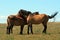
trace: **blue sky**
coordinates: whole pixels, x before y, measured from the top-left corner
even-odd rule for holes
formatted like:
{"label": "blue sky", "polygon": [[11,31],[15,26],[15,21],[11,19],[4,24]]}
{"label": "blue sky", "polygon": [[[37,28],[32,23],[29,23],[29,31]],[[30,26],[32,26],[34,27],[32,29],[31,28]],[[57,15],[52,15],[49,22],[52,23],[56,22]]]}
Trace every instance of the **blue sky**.
{"label": "blue sky", "polygon": [[[0,23],[6,23],[7,16],[10,15],[18,13],[19,10],[22,9],[28,10],[32,12],[36,12],[37,11],[42,14],[45,13],[43,14],[51,15],[55,13],[57,10],[59,12],[57,16],[54,18],[56,18],[56,22],[60,22],[60,0],[0,0]],[[48,21],[53,21],[53,19],[52,19]]]}

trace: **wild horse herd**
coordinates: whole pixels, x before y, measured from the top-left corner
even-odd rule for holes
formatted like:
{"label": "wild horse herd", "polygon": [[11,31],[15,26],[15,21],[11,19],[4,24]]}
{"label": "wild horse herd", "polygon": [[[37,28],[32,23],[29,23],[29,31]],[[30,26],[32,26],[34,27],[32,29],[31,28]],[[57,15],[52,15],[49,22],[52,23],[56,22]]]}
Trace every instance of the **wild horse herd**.
{"label": "wild horse herd", "polygon": [[18,15],[12,15],[8,16],[7,21],[7,28],[6,33],[8,34],[13,33],[13,26],[20,26],[21,27],[20,30],[20,34],[23,34],[23,31],[24,25],[28,25],[28,29],[27,33],[29,34],[29,29],[33,35],[32,25],[34,24],[38,24],[42,23],[44,27],[43,33],[46,33],[47,28],[47,24],[48,20],[56,16],[58,12],[57,12],[54,14],[50,16],[45,14],[40,14],[39,12],[35,12],[33,13],[29,11],[21,9],[22,10],[18,10],[20,11],[16,14]]}

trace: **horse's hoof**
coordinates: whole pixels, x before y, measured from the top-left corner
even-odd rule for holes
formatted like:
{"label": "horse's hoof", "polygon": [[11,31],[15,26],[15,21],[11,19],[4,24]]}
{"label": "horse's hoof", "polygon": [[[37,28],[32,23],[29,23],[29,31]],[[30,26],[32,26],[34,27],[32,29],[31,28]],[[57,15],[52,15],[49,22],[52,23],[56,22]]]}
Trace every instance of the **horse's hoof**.
{"label": "horse's hoof", "polygon": [[22,35],[24,34],[22,33],[18,33]]}
{"label": "horse's hoof", "polygon": [[33,34],[33,33],[32,32],[32,34]]}
{"label": "horse's hoof", "polygon": [[46,34],[46,31],[43,31],[44,34]]}
{"label": "horse's hoof", "polygon": [[12,32],[11,32],[12,34],[14,33]]}
{"label": "horse's hoof", "polygon": [[29,36],[29,32],[27,32],[28,34]]}
{"label": "horse's hoof", "polygon": [[33,32],[32,33],[33,35]]}
{"label": "horse's hoof", "polygon": [[7,33],[5,34],[9,34],[11,33]]}
{"label": "horse's hoof", "polygon": [[30,34],[28,33],[27,33],[28,35]]}
{"label": "horse's hoof", "polygon": [[20,35],[24,35],[22,34],[20,33]]}

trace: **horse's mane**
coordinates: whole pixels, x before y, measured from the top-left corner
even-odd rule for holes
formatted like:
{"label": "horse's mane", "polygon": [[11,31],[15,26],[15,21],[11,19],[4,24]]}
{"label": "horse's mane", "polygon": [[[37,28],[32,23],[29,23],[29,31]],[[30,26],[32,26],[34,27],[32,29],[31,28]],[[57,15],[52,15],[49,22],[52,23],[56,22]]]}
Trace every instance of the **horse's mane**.
{"label": "horse's mane", "polygon": [[31,13],[32,12],[22,9],[20,10],[19,10],[18,14],[22,15],[21,14],[23,15],[27,15]]}
{"label": "horse's mane", "polygon": [[38,15],[40,13],[38,12],[33,12],[33,14]]}
{"label": "horse's mane", "polygon": [[21,9],[21,11],[20,9],[18,13],[19,13],[22,12],[20,13],[26,12],[28,11]]}

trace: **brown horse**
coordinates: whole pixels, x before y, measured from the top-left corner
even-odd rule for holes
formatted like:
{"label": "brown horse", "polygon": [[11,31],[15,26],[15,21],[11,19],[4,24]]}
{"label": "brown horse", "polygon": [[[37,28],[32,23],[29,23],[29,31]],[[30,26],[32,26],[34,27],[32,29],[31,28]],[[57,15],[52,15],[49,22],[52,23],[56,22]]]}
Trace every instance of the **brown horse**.
{"label": "brown horse", "polygon": [[[12,29],[13,31],[13,26],[21,26],[21,29],[20,34],[22,34],[24,25],[28,24],[27,23],[27,21],[25,17],[27,16],[31,13],[32,12],[28,11],[21,9],[18,13],[17,15],[12,15],[8,16],[7,21],[7,34],[13,33]],[[26,15],[26,16],[25,16],[25,15]]]}
{"label": "brown horse", "polygon": [[34,15],[30,14],[27,18],[28,28],[28,35],[29,33],[29,28],[31,28],[31,33],[32,31],[32,24],[38,24],[42,23],[44,27],[43,33],[46,33],[47,28],[47,24],[48,20],[56,16],[58,12],[54,13],[56,14],[50,16],[45,14]]}

